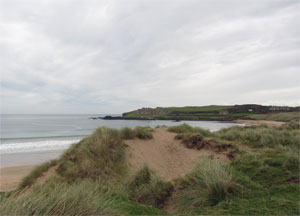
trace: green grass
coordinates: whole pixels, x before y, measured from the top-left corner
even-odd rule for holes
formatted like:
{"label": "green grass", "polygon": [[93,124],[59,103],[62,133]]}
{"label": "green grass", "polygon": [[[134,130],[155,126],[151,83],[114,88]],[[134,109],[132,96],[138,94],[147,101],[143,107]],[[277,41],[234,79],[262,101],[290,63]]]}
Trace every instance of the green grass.
{"label": "green grass", "polygon": [[218,111],[231,108],[233,106],[223,106],[215,105],[212,105],[208,106],[195,106],[177,107],[170,107],[164,108],[167,110],[171,112],[185,112],[187,113],[192,112],[205,112]]}
{"label": "green grass", "polygon": [[161,108],[161,109],[166,111],[166,113],[164,114],[139,114],[134,111],[126,113],[124,113],[124,117],[131,118],[152,118],[173,119],[177,119],[175,118],[184,119],[219,119],[228,118],[228,117],[221,115],[219,115],[219,111],[225,109],[231,108],[233,106],[224,106],[213,105],[209,106],[198,106],[176,107],[171,107]]}
{"label": "green grass", "polygon": [[237,141],[250,146],[255,147],[276,147],[277,145],[288,146],[299,146],[299,142],[300,136],[299,129],[296,129],[299,127],[299,123],[294,122],[290,122],[289,124],[278,127],[269,127],[266,125],[243,127],[236,126],[229,128],[223,129],[215,133],[214,132],[215,136],[221,139],[232,141]]}
{"label": "green grass", "polygon": [[212,184],[219,179],[228,183],[228,176],[222,174],[222,177],[217,177],[222,171],[217,171],[215,176],[215,172],[211,171],[216,169],[208,165],[199,166],[200,172],[194,170],[186,176],[179,186],[178,195],[178,202],[176,206],[181,213],[188,213],[200,215],[249,215],[253,214],[260,215],[299,215],[299,194],[300,190],[299,183],[287,183],[288,179],[299,179],[299,150],[291,149],[288,147],[277,147],[279,148],[263,149],[258,152],[243,154],[236,158],[230,165],[224,166],[230,171],[227,173],[233,181],[233,187],[236,188],[235,193],[223,193],[227,190],[218,190],[220,195],[215,195],[211,196],[218,202],[211,202],[207,195],[209,187],[202,183],[206,173],[213,173],[207,176],[214,176],[206,181]]}
{"label": "green grass", "polygon": [[279,121],[288,122],[293,120],[299,122],[300,120],[300,113],[298,112],[284,112],[282,113],[277,113],[261,114],[257,114],[249,115],[249,118],[257,120],[262,120]]}
{"label": "green grass", "polygon": [[22,180],[20,184],[19,188],[22,189],[31,185],[36,181],[36,179],[43,175],[43,173],[47,171],[49,169],[57,164],[57,160],[51,160],[51,161],[43,163],[35,168],[34,169],[31,173],[24,178]]}
{"label": "green grass", "polygon": [[232,165],[235,169],[247,175],[251,180],[264,186],[270,184],[274,184],[281,183],[288,179],[295,178],[299,178],[299,149],[281,148],[276,149],[269,149],[260,151],[260,153],[256,153],[244,155],[233,162]]}

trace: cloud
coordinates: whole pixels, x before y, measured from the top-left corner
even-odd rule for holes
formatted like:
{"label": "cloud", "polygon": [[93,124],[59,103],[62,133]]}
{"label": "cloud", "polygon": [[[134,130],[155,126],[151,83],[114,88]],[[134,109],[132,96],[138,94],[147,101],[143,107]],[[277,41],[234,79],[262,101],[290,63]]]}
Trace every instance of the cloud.
{"label": "cloud", "polygon": [[165,0],[161,1],[151,0],[70,1],[66,0],[54,1],[33,1],[3,0],[0,6],[0,60],[1,82],[1,112],[6,113],[119,113],[146,106],[172,106],[255,103],[281,105],[299,105],[299,23],[299,2],[294,0],[286,1],[229,1]]}

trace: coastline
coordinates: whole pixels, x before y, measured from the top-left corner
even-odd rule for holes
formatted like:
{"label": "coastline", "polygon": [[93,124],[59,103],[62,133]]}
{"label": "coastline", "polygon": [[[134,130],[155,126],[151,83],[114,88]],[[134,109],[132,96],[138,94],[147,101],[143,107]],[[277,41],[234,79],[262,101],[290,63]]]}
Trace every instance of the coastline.
{"label": "coastline", "polygon": [[178,122],[185,121],[206,121],[221,122],[230,123],[234,123],[236,119],[232,118],[200,118],[190,117],[192,118],[176,117],[172,118],[166,117],[157,117],[153,118],[147,117],[124,117],[120,116],[116,117],[112,116],[106,116],[104,117],[91,117],[88,119],[95,120],[100,120],[98,119],[105,120],[130,120],[153,121],[157,120],[162,121],[174,121]]}

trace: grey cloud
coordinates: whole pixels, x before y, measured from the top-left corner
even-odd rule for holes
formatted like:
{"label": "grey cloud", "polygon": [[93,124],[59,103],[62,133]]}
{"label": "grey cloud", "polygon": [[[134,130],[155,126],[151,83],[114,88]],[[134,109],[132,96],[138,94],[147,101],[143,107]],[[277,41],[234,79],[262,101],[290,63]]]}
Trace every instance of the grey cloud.
{"label": "grey cloud", "polygon": [[179,106],[192,105],[253,103],[295,105],[299,105],[299,2],[294,0],[286,1],[241,1],[155,0],[138,0],[82,1],[78,0],[42,1],[33,0],[27,1],[5,0],[0,3],[0,48],[1,96],[2,112],[25,113],[39,112],[46,113],[119,113],[144,106]]}

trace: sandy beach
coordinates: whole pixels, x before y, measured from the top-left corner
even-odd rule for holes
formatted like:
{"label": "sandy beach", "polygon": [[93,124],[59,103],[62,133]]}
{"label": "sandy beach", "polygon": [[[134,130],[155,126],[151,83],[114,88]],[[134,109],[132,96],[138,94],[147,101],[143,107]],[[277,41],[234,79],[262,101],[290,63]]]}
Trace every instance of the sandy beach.
{"label": "sandy beach", "polygon": [[63,150],[56,150],[54,151],[32,152],[21,153],[1,154],[0,157],[1,164],[0,173],[0,192],[9,191],[17,188],[22,179],[31,172],[34,167],[43,162],[57,158],[62,154]]}
{"label": "sandy beach", "polygon": [[269,126],[280,126],[286,123],[284,122],[273,121],[263,120],[244,120],[241,119],[233,121],[237,123],[242,123],[248,125],[254,125],[267,124]]}
{"label": "sandy beach", "polygon": [[16,189],[23,178],[31,172],[36,165],[29,165],[27,166],[22,166],[12,167],[0,168],[0,192],[10,191],[11,190]]}

